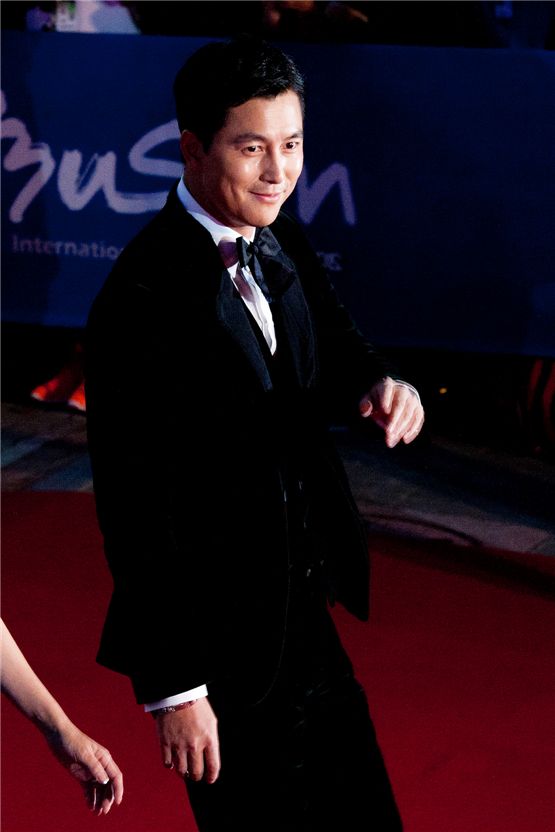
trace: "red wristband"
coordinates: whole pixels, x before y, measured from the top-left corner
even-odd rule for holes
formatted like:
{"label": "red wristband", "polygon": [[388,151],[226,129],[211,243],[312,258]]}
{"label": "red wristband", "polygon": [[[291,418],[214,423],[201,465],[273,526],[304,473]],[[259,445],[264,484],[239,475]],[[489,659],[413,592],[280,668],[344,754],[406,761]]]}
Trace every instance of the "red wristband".
{"label": "red wristband", "polygon": [[154,710],[150,712],[154,719],[155,718],[162,714],[170,713],[189,708],[193,705],[199,700],[194,699],[192,700],[186,701],[173,706],[167,706]]}

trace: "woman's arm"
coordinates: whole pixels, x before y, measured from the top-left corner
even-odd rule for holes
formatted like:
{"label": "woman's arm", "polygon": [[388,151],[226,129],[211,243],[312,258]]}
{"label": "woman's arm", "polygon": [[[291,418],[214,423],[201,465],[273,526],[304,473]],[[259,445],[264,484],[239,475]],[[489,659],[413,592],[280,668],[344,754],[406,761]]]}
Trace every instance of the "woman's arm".
{"label": "woman's arm", "polygon": [[11,699],[21,712],[41,730],[54,754],[62,764],[81,783],[88,806],[100,815],[109,812],[113,802],[121,803],[123,792],[123,778],[120,770],[113,760],[108,750],[86,735],[71,722],[59,704],[31,668],[3,621],[0,618],[1,672],[1,690]]}

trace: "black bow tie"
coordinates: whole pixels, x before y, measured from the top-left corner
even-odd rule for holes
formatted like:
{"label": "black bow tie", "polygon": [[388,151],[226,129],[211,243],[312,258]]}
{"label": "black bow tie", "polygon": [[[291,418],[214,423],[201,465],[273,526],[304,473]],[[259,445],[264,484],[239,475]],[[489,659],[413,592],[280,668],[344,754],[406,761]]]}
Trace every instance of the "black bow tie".
{"label": "black bow tie", "polygon": [[250,243],[242,236],[236,239],[238,257],[241,267],[249,266],[254,278],[269,302],[283,293],[297,275],[294,265],[284,252],[269,227],[263,227],[257,231],[254,242]]}

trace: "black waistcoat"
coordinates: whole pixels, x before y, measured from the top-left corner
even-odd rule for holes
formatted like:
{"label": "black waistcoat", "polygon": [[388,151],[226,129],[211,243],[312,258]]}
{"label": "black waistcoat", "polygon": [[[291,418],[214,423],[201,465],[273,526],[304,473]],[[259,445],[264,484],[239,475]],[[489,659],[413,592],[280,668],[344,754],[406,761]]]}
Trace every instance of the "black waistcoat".
{"label": "black waistcoat", "polygon": [[279,298],[270,304],[275,328],[277,348],[273,356],[256,321],[249,315],[252,327],[258,340],[268,368],[273,388],[271,393],[272,405],[267,412],[271,412],[271,422],[268,426],[268,442],[273,444],[272,452],[278,455],[287,497],[289,540],[292,567],[296,576],[311,574],[316,566],[322,566],[321,559],[309,541],[317,530],[312,527],[312,498],[309,481],[310,456],[306,448],[310,446],[310,438],[307,434],[310,428],[304,402],[305,394],[300,388],[283,322]]}
{"label": "black waistcoat", "polygon": [[248,315],[267,364],[273,387],[271,412],[275,425],[268,425],[268,442],[277,442],[280,447],[271,449],[278,452],[287,498],[291,582],[284,655],[280,676],[281,682],[288,688],[292,680],[306,690],[334,676],[351,670],[351,665],[341,645],[327,607],[328,585],[325,550],[320,539],[318,525],[318,510],[310,479],[310,437],[306,434],[310,429],[310,421],[303,407],[303,392],[300,388],[281,315],[280,303],[277,299],[271,306],[276,335],[277,349],[272,354],[256,321]]}

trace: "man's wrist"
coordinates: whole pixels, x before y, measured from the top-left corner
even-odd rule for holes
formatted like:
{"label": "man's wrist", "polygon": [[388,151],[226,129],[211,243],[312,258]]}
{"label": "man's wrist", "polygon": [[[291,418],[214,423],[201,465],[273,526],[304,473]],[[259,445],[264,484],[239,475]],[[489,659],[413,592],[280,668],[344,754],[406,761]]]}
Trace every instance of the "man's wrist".
{"label": "man's wrist", "polygon": [[208,695],[208,689],[206,684],[202,684],[198,686],[168,697],[163,698],[156,701],[152,701],[144,704],[144,711],[151,712],[166,707],[178,705],[184,702],[199,699]]}
{"label": "man's wrist", "polygon": [[167,706],[155,709],[150,711],[150,712],[154,719],[161,715],[171,713],[182,710],[190,708],[199,700],[197,699],[193,699],[180,703],[176,705]]}
{"label": "man's wrist", "polygon": [[398,378],[390,377],[395,384],[403,386],[409,389],[416,397],[420,405],[421,401],[420,395],[417,389],[410,383]]}

